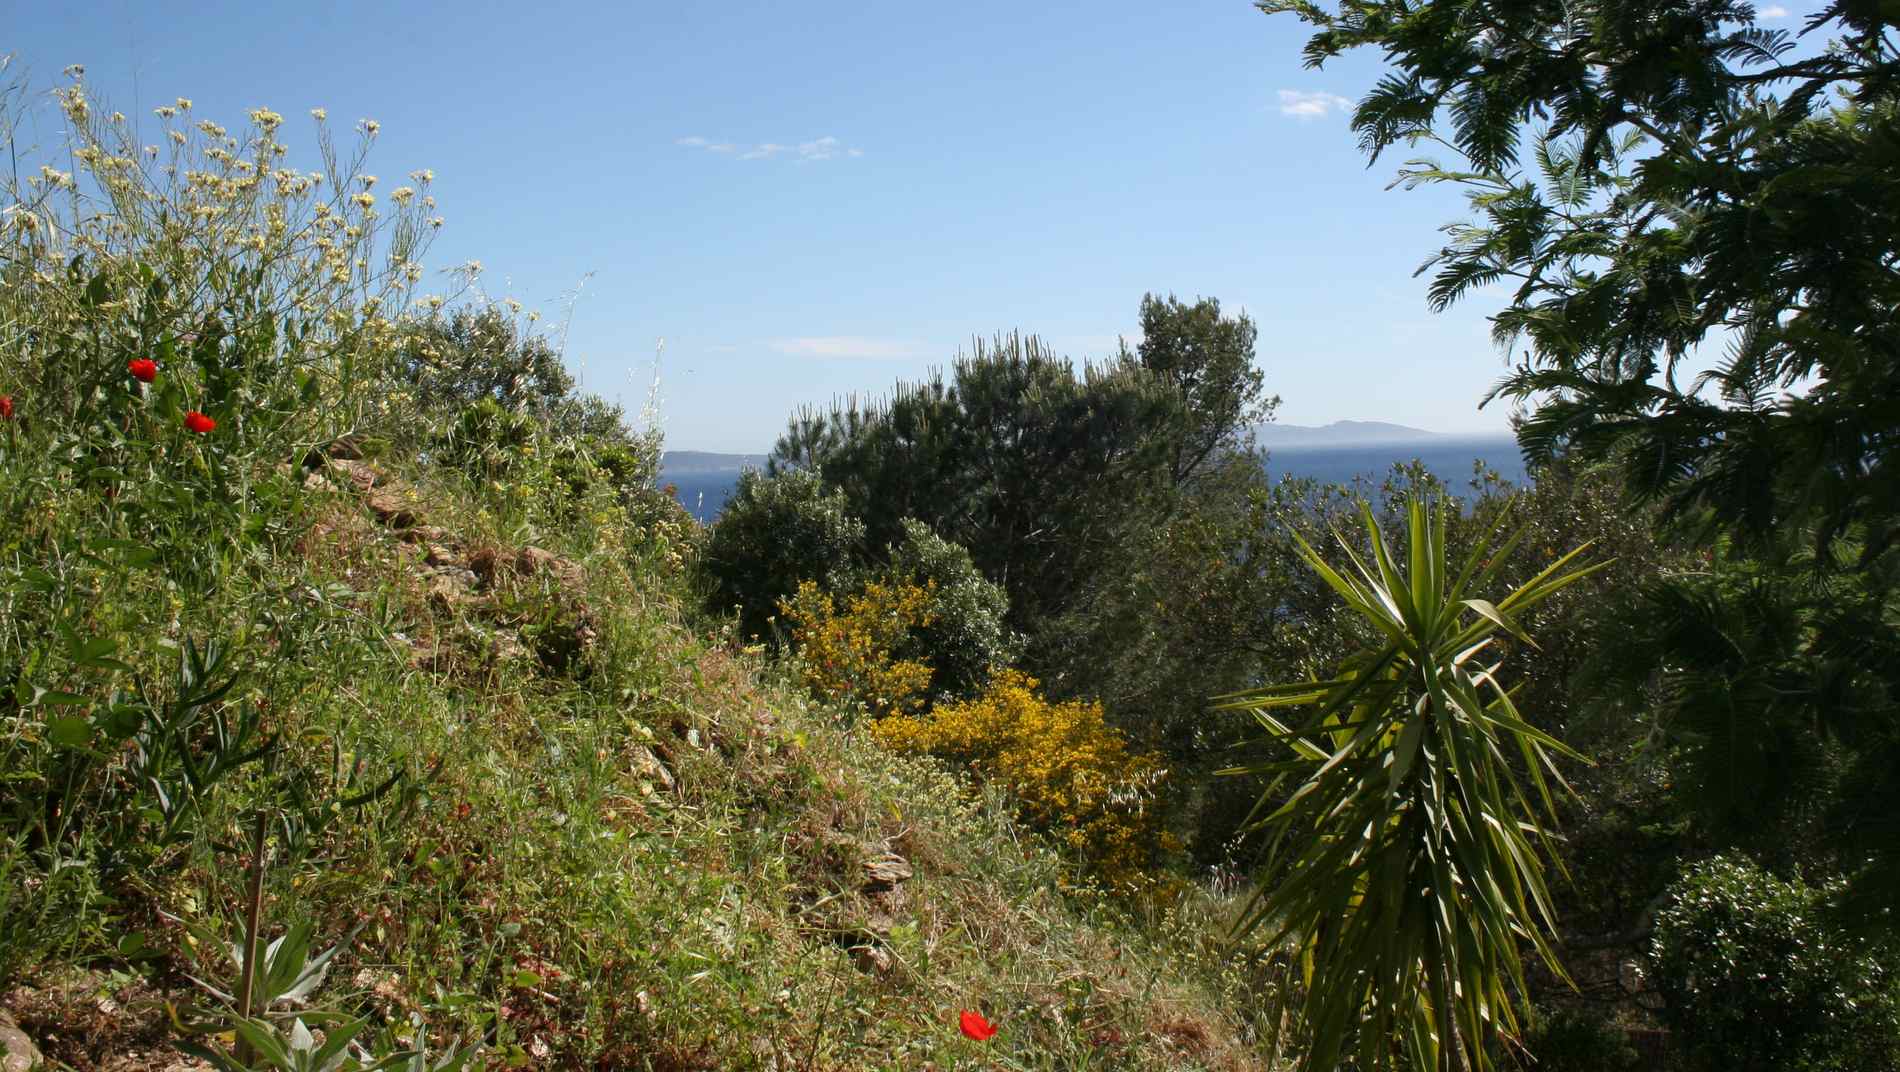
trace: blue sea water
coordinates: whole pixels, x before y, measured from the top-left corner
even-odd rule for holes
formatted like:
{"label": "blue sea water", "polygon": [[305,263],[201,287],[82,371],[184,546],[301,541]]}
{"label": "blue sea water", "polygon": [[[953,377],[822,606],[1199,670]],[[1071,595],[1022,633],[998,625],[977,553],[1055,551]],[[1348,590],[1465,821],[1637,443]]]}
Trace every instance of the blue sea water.
{"label": "blue sea water", "polygon": [[[1348,483],[1361,478],[1376,486],[1396,465],[1416,460],[1456,492],[1466,491],[1473,476],[1474,463],[1481,463],[1513,483],[1526,483],[1526,470],[1514,440],[1506,436],[1350,446],[1276,447],[1269,452],[1266,469],[1275,480],[1283,476],[1308,477],[1330,483]],[[703,463],[680,471],[663,466],[659,483],[676,485],[678,500],[703,523],[715,518],[735,488],[742,468],[737,464],[725,469],[706,468]]]}
{"label": "blue sea water", "polygon": [[675,485],[678,501],[701,522],[709,523],[719,512],[736,487],[740,470],[688,472],[670,475],[663,466],[659,480],[662,486],[669,484]]}
{"label": "blue sea water", "polygon": [[1466,491],[1474,475],[1474,464],[1481,463],[1515,485],[1527,482],[1527,471],[1515,440],[1509,436],[1484,438],[1434,439],[1429,441],[1348,446],[1282,447],[1270,449],[1266,469],[1276,479],[1287,475],[1335,483],[1349,483],[1362,477],[1376,485],[1395,465],[1417,461],[1455,492]]}

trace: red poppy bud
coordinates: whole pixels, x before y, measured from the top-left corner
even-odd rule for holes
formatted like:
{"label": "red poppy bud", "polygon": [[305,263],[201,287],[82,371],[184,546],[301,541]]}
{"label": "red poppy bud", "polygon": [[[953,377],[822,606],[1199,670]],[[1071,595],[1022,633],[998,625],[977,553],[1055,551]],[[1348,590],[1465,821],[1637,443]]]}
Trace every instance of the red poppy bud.
{"label": "red poppy bud", "polygon": [[187,413],[184,419],[184,426],[192,432],[199,434],[207,434],[216,428],[216,422],[208,416],[200,412],[194,410]]}
{"label": "red poppy bud", "polygon": [[148,384],[154,381],[158,371],[157,363],[150,359],[141,358],[128,361],[126,368],[128,373],[137,380]]}
{"label": "red poppy bud", "polygon": [[978,1012],[964,1010],[960,1012],[959,1025],[962,1034],[975,1041],[987,1041],[997,1033],[997,1028]]}
{"label": "red poppy bud", "polygon": [[13,420],[15,409],[14,400],[11,395],[0,395],[0,420]]}

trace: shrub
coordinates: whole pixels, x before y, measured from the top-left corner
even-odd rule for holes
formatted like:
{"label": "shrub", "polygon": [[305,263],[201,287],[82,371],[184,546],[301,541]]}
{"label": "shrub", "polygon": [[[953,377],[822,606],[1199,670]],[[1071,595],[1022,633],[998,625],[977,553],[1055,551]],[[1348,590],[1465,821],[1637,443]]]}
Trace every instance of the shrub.
{"label": "shrub", "polygon": [[553,343],[541,335],[525,331],[511,312],[495,305],[479,304],[461,307],[421,322],[404,334],[397,352],[397,372],[413,385],[419,405],[428,410],[454,411],[484,400],[540,416],[551,415],[576,398],[576,384]]}
{"label": "shrub", "polygon": [[1004,588],[987,580],[976,567],[968,549],[941,537],[920,521],[904,519],[904,540],[891,548],[891,560],[883,575],[887,583],[911,583],[930,591],[930,621],[919,625],[898,650],[934,667],[932,691],[968,697],[981,689],[993,671],[1008,664],[1020,650],[1020,637],[1007,625],[1008,599]]}
{"label": "shrub", "polygon": [[248,126],[233,131],[206,120],[193,124],[187,101],[158,109],[167,136],[145,147],[123,115],[105,112],[78,83],[57,92],[67,131],[62,153],[46,155],[74,170],[43,165],[35,176],[24,163],[0,181],[0,198],[8,202],[7,225],[0,235],[0,323],[22,328],[0,363],[0,376],[25,417],[111,440],[131,361],[153,362],[146,401],[174,423],[189,409],[212,417],[226,446],[275,452],[352,424],[380,393],[364,389],[404,323],[432,230],[426,171],[381,198],[367,191],[374,178],[360,175],[375,124],[362,124],[356,153],[339,158],[326,127],[319,123],[320,172],[288,167],[280,114],[253,109]]}
{"label": "shrub", "polygon": [[708,582],[707,610],[720,615],[738,608],[740,629],[745,636],[770,638],[770,621],[781,601],[793,595],[801,581],[812,580],[823,590],[843,588],[865,525],[847,512],[842,494],[824,491],[817,474],[797,470],[769,477],[752,470],[742,475],[733,495],[710,533],[700,564]]}
{"label": "shrub", "polygon": [[1639,1056],[1623,1030],[1600,1018],[1580,1010],[1566,1009],[1537,1016],[1523,1043],[1534,1064],[1529,1066],[1540,1072],[1625,1072],[1636,1068]]}
{"label": "shrub", "polygon": [[1674,886],[1672,903],[1659,914],[1652,950],[1658,987],[1668,1002],[1665,1012],[1691,1068],[1712,1070],[1801,1069],[1876,1072],[1900,1067],[1900,1008],[1891,971],[1825,918],[1826,890],[1774,876],[1745,860],[1717,857],[1691,868]]}
{"label": "shrub", "polygon": [[877,716],[917,711],[933,674],[928,663],[896,657],[895,650],[904,645],[914,630],[934,622],[930,609],[935,589],[904,583],[886,584],[873,581],[856,593],[837,598],[807,579],[790,599],[780,600],[779,609],[790,627],[803,683],[820,699],[850,704]]}
{"label": "shrub", "polygon": [[1037,693],[1038,681],[1018,671],[998,671],[979,698],[935,706],[925,718],[887,717],[876,722],[873,733],[882,743],[900,752],[927,753],[969,765],[979,776],[1006,787],[1029,822],[1057,834],[1111,885],[1128,892],[1154,882],[1153,868],[1176,847],[1171,836],[1159,831],[1157,810],[1150,806],[1168,773],[1155,755],[1133,751],[1124,736],[1105,722],[1100,703],[1075,701],[1052,703]]}
{"label": "shrub", "polygon": [[535,440],[538,429],[535,420],[525,413],[504,407],[493,399],[484,398],[463,407],[433,444],[432,454],[437,461],[461,470],[476,480],[500,479],[509,475],[526,456]]}

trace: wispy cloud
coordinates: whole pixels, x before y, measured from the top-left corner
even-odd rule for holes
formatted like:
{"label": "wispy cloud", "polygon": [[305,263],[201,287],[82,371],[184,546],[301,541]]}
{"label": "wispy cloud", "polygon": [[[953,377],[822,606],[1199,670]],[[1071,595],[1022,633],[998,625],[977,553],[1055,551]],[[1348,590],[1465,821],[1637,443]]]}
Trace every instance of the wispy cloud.
{"label": "wispy cloud", "polygon": [[1765,19],[1783,19],[1791,17],[1792,13],[1788,8],[1778,5],[1771,5],[1758,11],[1758,17]]}
{"label": "wispy cloud", "polygon": [[690,136],[677,139],[676,144],[692,148],[702,149],[714,153],[727,154],[735,152],[738,148],[735,144],[727,142],[716,142],[700,136]]}
{"label": "wispy cloud", "polygon": [[1336,111],[1349,111],[1353,103],[1345,97],[1322,91],[1306,91],[1282,89],[1278,91],[1280,113],[1284,115],[1306,120],[1326,117]]}
{"label": "wispy cloud", "polygon": [[794,143],[765,142],[749,145],[711,139],[695,135],[676,139],[677,145],[722,155],[731,155],[743,160],[783,158],[807,162],[864,156],[862,149],[845,145],[840,139],[830,136]]}
{"label": "wispy cloud", "polygon": [[917,344],[906,340],[882,339],[848,336],[782,338],[769,341],[771,348],[783,354],[802,357],[841,359],[863,359],[884,360],[917,357],[925,351]]}

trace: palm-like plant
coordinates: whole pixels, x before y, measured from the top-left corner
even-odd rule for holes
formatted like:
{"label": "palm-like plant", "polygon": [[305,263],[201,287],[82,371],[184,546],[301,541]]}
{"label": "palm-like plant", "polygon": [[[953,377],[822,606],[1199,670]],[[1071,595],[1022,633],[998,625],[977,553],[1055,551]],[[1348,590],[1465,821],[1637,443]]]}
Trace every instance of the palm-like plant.
{"label": "palm-like plant", "polygon": [[[1454,575],[1445,554],[1446,509],[1415,496],[1408,506],[1409,555],[1404,570],[1388,550],[1371,508],[1362,506],[1370,563],[1336,532],[1351,569],[1336,571],[1303,539],[1303,558],[1380,637],[1378,643],[1347,657],[1332,680],[1281,685],[1223,698],[1223,707],[1249,710],[1296,758],[1229,770],[1274,775],[1248,827],[1273,831],[1270,873],[1279,879],[1253,896],[1238,924],[1243,934],[1268,923],[1274,945],[1290,937],[1299,942],[1307,983],[1303,1014],[1312,1036],[1304,1067],[1330,1071],[1351,1054],[1362,1072],[1408,1066],[1418,1070],[1489,1069],[1492,1039],[1516,1031],[1515,1001],[1524,994],[1523,942],[1561,975],[1550,936],[1555,925],[1545,880],[1554,810],[1552,782],[1568,791],[1552,756],[1580,756],[1524,719],[1499,679],[1499,633],[1530,646],[1517,615],[1604,565],[1569,568],[1585,548],[1573,550],[1497,602],[1472,596],[1494,582],[1524,536],[1522,529],[1499,542],[1501,524],[1486,530]],[[1276,711],[1310,707],[1303,719],[1283,719]],[[1276,809],[1260,818],[1290,782],[1293,790]]]}

